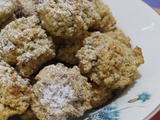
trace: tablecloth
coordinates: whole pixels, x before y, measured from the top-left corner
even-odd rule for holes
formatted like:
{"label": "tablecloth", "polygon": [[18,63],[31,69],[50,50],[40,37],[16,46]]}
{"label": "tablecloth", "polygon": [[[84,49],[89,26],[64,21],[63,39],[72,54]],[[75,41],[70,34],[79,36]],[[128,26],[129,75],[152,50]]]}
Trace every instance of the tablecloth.
{"label": "tablecloth", "polygon": [[143,1],[153,8],[159,15],[160,13],[160,0],[143,0]]}

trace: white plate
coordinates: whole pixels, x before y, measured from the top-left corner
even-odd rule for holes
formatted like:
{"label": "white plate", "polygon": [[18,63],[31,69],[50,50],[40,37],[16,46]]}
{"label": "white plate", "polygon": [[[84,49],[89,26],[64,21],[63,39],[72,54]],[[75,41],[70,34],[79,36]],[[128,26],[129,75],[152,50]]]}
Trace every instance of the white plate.
{"label": "white plate", "polygon": [[139,67],[140,77],[132,85],[128,87],[111,103],[105,107],[95,112],[90,114],[88,119],[97,120],[139,120],[148,119],[152,117],[160,108],[160,16],[151,8],[147,4],[140,0],[102,0],[107,4],[108,4],[113,14],[117,21],[117,26],[123,30],[127,36],[131,37],[131,44],[133,47],[138,46],[142,48],[143,54],[145,59],[145,63]]}

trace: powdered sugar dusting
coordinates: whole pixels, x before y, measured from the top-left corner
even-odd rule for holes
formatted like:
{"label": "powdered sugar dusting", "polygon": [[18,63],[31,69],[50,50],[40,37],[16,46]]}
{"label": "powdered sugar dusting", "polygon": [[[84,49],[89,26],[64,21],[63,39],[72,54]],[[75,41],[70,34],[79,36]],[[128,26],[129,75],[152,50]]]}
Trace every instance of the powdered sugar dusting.
{"label": "powdered sugar dusting", "polygon": [[[13,3],[5,0],[0,0],[0,6],[3,7],[1,6],[5,7],[13,5],[11,4]],[[1,9],[0,8],[0,10],[1,10]]]}
{"label": "powdered sugar dusting", "polygon": [[66,67],[62,64],[58,63],[57,65],[50,65],[42,69],[36,77],[35,79],[39,81],[33,86],[34,91],[34,95],[33,95],[35,99],[32,98],[34,102],[34,105],[32,102],[32,106],[33,110],[37,112],[37,113],[45,111],[41,117],[45,116],[45,119],[50,120],[56,119],[57,120],[66,120],[70,116],[75,116],[79,117],[79,116],[83,115],[84,111],[88,110],[91,107],[87,100],[88,99],[90,99],[90,94],[89,88],[90,90],[90,86],[87,82],[87,78],[84,77],[80,75],[80,71],[79,70],[76,66],[71,69]]}
{"label": "powdered sugar dusting", "polygon": [[[74,92],[72,87],[68,85],[61,85],[63,86],[52,84],[48,84],[50,85],[44,86],[42,88],[41,87],[39,91],[42,93],[43,93],[44,96],[41,96],[40,101],[43,106],[50,105],[48,106],[51,106],[46,108],[48,112],[56,112],[54,111],[49,110],[51,109],[55,109],[56,107],[56,111],[58,109],[61,111],[63,107],[67,105],[68,102],[70,102],[71,98],[74,98]],[[54,113],[49,113],[52,114]]]}

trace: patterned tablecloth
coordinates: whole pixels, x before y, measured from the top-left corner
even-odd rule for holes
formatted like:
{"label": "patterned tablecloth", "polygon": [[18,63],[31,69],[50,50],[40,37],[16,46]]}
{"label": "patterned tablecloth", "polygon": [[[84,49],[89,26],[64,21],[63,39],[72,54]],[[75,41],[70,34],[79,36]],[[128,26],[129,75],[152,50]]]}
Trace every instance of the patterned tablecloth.
{"label": "patterned tablecloth", "polygon": [[160,120],[160,111],[151,119],[152,120]]}
{"label": "patterned tablecloth", "polygon": [[[160,0],[142,0],[145,2],[150,6],[159,14],[160,14]],[[151,119],[152,120],[160,120],[160,111]]]}
{"label": "patterned tablecloth", "polygon": [[145,2],[150,6],[158,13],[160,14],[160,0],[142,0]]}

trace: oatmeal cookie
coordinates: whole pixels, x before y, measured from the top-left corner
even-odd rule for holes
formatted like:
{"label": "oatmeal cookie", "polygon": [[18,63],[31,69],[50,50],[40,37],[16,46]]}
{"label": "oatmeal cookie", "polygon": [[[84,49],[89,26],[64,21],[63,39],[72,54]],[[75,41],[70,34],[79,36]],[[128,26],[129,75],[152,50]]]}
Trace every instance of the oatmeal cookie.
{"label": "oatmeal cookie", "polygon": [[13,14],[15,7],[11,0],[0,0],[0,25],[4,22]]}
{"label": "oatmeal cookie", "polygon": [[9,117],[14,115],[21,114],[28,108],[30,100],[30,95],[29,95],[31,91],[30,92],[29,81],[28,79],[24,79],[20,76],[18,74],[14,69],[15,68],[10,67],[6,62],[2,61],[0,61],[0,111],[1,115],[0,116],[0,120],[7,120],[8,118]]}
{"label": "oatmeal cookie", "polygon": [[28,77],[33,73],[37,71],[41,66],[41,65],[49,60],[51,60],[55,55],[55,50],[54,45],[52,41],[52,39],[48,38],[44,30],[37,24],[39,24],[39,20],[36,16],[33,16],[25,18],[20,18],[14,21],[9,24],[1,31],[0,36],[0,54],[3,60],[10,64],[11,65],[16,65],[17,68],[24,77]]}
{"label": "oatmeal cookie", "polygon": [[68,68],[63,65],[63,64],[59,63],[56,65],[50,65],[42,69],[36,77],[35,79],[39,81],[33,86],[33,91],[31,99],[32,99],[31,103],[31,107],[38,119],[43,120],[66,120],[71,118],[72,117],[77,117],[82,116],[85,111],[89,109],[91,109],[90,101],[91,97],[90,95],[91,85],[87,82],[87,78],[81,75],[78,67],[76,66],[72,68]]}
{"label": "oatmeal cookie", "polygon": [[104,28],[109,29],[113,26],[115,25],[115,20],[109,10],[108,7],[106,8],[104,6],[102,7],[106,9],[104,10],[96,7],[101,7],[100,3],[103,2],[94,2],[94,0],[49,0],[45,0],[44,2],[40,1],[38,8],[37,6],[37,11],[42,21],[42,25],[48,32],[54,36],[58,36],[64,39],[74,39],[82,37],[85,33],[87,31],[90,29],[100,29]]}
{"label": "oatmeal cookie", "polygon": [[138,73],[137,69],[139,65],[143,63],[144,61],[141,50],[141,48],[137,47],[133,49],[132,49],[124,43],[122,39],[119,40],[120,36],[114,37],[108,33],[93,32],[90,36],[85,39],[85,46],[80,49],[76,55],[76,56],[79,60],[79,66],[81,70],[82,73],[87,75],[91,80],[92,81],[101,86],[105,86],[109,89],[113,90],[115,89],[122,88],[126,85],[131,84],[133,79],[137,77]]}

